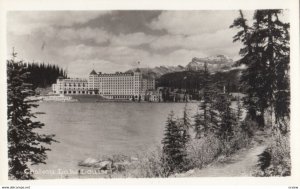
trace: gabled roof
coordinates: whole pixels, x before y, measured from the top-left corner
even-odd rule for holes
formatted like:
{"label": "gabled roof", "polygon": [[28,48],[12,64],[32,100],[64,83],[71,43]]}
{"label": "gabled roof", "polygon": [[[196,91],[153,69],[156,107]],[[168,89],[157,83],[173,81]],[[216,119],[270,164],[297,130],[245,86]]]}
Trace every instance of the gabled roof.
{"label": "gabled roof", "polygon": [[90,74],[91,75],[97,75],[96,71],[93,69]]}

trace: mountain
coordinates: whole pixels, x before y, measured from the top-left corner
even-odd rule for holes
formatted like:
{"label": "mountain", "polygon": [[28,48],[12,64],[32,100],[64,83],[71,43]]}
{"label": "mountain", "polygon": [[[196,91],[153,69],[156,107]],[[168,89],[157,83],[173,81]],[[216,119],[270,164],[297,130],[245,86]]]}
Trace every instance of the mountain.
{"label": "mountain", "polygon": [[[151,68],[139,68],[143,75],[144,76],[146,77],[149,76],[156,78],[158,78],[165,74],[174,72],[178,72],[185,71],[186,68],[183,66],[180,65],[176,66],[162,66]],[[134,71],[136,69],[133,69],[126,71],[126,73],[130,73]]]}
{"label": "mountain", "polygon": [[[139,68],[142,73],[144,77],[150,76],[156,78],[160,78],[161,76],[169,73],[187,71],[196,71],[203,70],[204,68],[204,64],[207,63],[207,66],[210,72],[215,73],[213,72],[224,71],[228,71],[232,69],[232,65],[234,64],[234,61],[230,58],[224,55],[215,55],[217,56],[212,56],[204,58],[200,58],[194,57],[185,67],[180,65],[176,66],[159,66],[152,68]],[[134,71],[136,69],[131,69],[127,71],[125,73],[129,73]]]}
{"label": "mountain", "polygon": [[214,72],[227,70],[231,68],[234,63],[234,61],[230,58],[224,55],[215,55],[217,56],[212,56],[204,58],[200,58],[194,57],[190,63],[186,66],[186,70],[193,71],[203,70],[204,68],[204,64],[207,63],[207,66],[210,72]]}

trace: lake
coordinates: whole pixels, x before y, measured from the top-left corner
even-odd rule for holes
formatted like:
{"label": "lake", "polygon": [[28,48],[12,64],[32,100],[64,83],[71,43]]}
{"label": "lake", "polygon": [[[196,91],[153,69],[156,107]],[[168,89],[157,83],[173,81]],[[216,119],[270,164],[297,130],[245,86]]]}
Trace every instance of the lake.
{"label": "lake", "polygon": [[[78,170],[78,162],[87,158],[100,158],[105,155],[122,154],[130,156],[136,156],[136,155],[153,149],[161,143],[167,117],[172,109],[176,116],[182,116],[183,109],[185,105],[184,103],[141,103],[101,102],[97,103],[91,102],[84,103],[80,102],[65,103],[57,102],[41,102],[39,107],[33,111],[42,112],[46,114],[38,114],[37,119],[46,124],[40,132],[46,134],[56,134],[55,138],[60,143],[54,143],[50,146],[51,150],[47,152],[48,157],[47,164],[41,164],[32,167],[38,179],[49,178],[59,178],[69,174],[61,172],[64,170]],[[191,115],[195,114],[197,103],[189,103],[188,106]]]}

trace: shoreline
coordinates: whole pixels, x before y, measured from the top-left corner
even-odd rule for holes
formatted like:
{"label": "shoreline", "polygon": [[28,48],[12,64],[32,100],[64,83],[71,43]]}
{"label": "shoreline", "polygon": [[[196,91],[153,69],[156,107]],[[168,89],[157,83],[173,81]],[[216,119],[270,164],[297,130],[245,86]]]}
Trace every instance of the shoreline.
{"label": "shoreline", "polygon": [[90,102],[97,103],[123,103],[146,104],[179,104],[177,103],[182,104],[186,103],[189,104],[199,103],[202,101],[198,101],[182,102],[156,102],[140,101],[142,102],[128,101],[112,100],[95,101],[90,100],[92,101],[85,100],[87,101],[83,101],[77,100],[79,101],[41,101],[39,102],[48,103],[54,103],[52,102],[57,103],[92,103]]}
{"label": "shoreline", "polygon": [[[71,100],[62,101],[58,100],[51,100],[47,101],[43,100],[40,102],[55,102],[72,103],[76,102],[83,103],[87,102],[102,103],[169,103],[197,103],[201,102],[199,101],[194,100],[185,102],[186,101],[175,102],[167,101],[169,102],[160,101],[162,102],[150,101],[137,101],[117,99],[106,99],[101,96],[95,95],[65,95],[66,97],[70,97],[73,99]],[[38,97],[42,97],[44,96],[40,96]]]}

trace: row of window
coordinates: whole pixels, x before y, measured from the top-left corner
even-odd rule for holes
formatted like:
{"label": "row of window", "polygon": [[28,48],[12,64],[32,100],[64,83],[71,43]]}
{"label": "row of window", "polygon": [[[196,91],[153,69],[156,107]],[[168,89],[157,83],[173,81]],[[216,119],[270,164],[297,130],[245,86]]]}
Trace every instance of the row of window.
{"label": "row of window", "polygon": [[[90,91],[81,91],[71,90],[73,91],[67,90],[69,91],[63,91],[64,94],[90,94],[88,93],[92,94],[92,92]],[[127,95],[135,93],[132,91],[126,93],[124,92],[109,91],[105,91],[103,92],[99,92],[99,94],[120,94],[120,95],[122,94]],[[54,91],[55,94],[57,91]]]}
{"label": "row of window", "polygon": [[82,83],[84,84],[76,83],[78,84],[75,83],[73,84],[64,84],[65,88],[67,86],[71,87],[72,86],[76,87],[75,86],[81,87],[82,85],[84,87],[88,85],[86,84]]}
{"label": "row of window", "polygon": [[89,80],[105,81],[133,81],[138,79],[139,80],[141,79],[139,78],[89,78]]}

